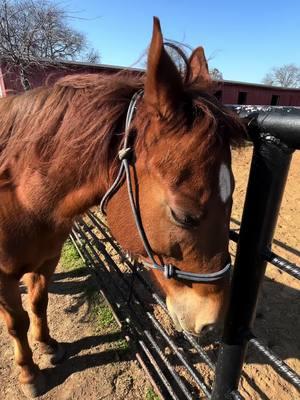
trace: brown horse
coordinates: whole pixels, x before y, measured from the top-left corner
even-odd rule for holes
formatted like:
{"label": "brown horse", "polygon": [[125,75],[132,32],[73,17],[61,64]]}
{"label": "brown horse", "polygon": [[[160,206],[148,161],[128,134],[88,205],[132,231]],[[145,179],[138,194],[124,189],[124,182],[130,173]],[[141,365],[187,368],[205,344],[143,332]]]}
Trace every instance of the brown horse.
{"label": "brown horse", "polygon": [[[41,372],[33,362],[31,349],[28,342],[29,317],[22,307],[19,285],[20,278],[27,284],[32,313],[31,326],[33,338],[41,343],[41,349],[58,361],[63,353],[61,346],[50,336],[47,321],[48,284],[58,262],[63,244],[69,233],[75,217],[99,202],[114,179],[120,162],[116,156],[122,143],[126,111],[134,93],[144,87],[144,96],[138,102],[130,130],[135,159],[136,192],[142,222],[155,258],[171,263],[183,271],[212,273],[222,269],[228,258],[228,233],[234,183],[231,169],[230,144],[239,142],[243,135],[243,129],[239,121],[210,94],[211,83],[203,50],[199,47],[191,54],[185,78],[181,76],[164,48],[159,22],[156,18],[148,58],[148,65],[145,77],[124,72],[114,75],[79,75],[62,78],[52,87],[39,88],[23,94],[2,99],[0,105],[0,309],[15,346],[15,360],[20,369],[20,381],[26,394],[36,396],[45,390]],[[199,335],[206,327],[222,321],[228,291],[228,278],[206,284],[167,279],[158,271],[155,276],[166,294],[168,307],[177,327]],[[107,211],[109,224],[114,235],[125,249],[147,258],[135,226],[124,184],[108,203]]]}

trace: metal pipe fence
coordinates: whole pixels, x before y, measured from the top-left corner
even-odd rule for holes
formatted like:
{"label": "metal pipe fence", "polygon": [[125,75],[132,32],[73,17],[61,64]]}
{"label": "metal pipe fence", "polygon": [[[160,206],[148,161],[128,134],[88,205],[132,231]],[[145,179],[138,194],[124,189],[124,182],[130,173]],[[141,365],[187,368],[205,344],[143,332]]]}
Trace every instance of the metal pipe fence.
{"label": "metal pipe fence", "polygon": [[[134,331],[133,337],[135,341],[143,351],[143,356],[146,357],[146,364],[154,377],[153,378],[159,386],[162,398],[186,399],[192,399],[197,398],[195,393],[188,389],[184,381],[177,372],[164,353],[165,346],[160,339],[165,339],[179,359],[184,359],[186,368],[193,376],[206,395],[209,395],[209,390],[203,381],[201,375],[188,363],[176,344],[169,337],[165,331],[153,317],[149,311],[149,306],[141,297],[139,293],[132,284],[131,277],[123,271],[121,271],[120,267],[109,254],[98,237],[84,220],[80,220],[75,226],[71,237],[78,247],[78,238],[81,238],[80,251],[84,256],[84,260],[89,259],[89,264],[97,274],[97,280],[101,276],[103,287],[109,287],[106,291],[107,297],[110,296],[110,303],[114,309],[118,304],[118,310],[114,311],[123,322],[123,328],[128,331]],[[162,337],[157,341],[157,332]],[[101,228],[99,237],[103,232],[103,228]],[[134,273],[143,279],[139,273]],[[127,260],[127,265],[132,265]],[[176,393],[174,390],[174,385],[176,388]]]}
{"label": "metal pipe fence", "polygon": [[[168,330],[156,316],[155,311],[149,304],[149,300],[168,318],[167,308],[161,296],[156,292],[141,270],[124,257],[121,264],[114,257],[122,251],[110,235],[105,225],[95,212],[90,211],[74,225],[71,238],[79,253],[90,268],[99,283],[101,292],[110,306],[125,336],[135,345],[137,358],[161,398],[178,400],[185,399],[209,398],[213,400],[234,399],[239,400],[243,399],[238,389],[246,352],[248,347],[262,354],[280,375],[300,390],[300,378],[289,366],[253,335],[252,330],[258,296],[268,262],[297,279],[300,277],[300,267],[272,252],[271,245],[293,151],[300,148],[300,110],[289,107],[281,107],[231,106],[248,125],[249,138],[253,141],[253,154],[242,220],[239,232],[231,231],[230,238],[238,244],[231,289],[230,302],[225,322],[224,331],[217,358],[198,343],[194,337],[184,332],[180,337],[169,334]],[[197,356],[197,362],[205,363],[212,374],[203,376],[191,358],[189,349]],[[106,249],[109,245],[111,252]],[[144,298],[146,292],[148,300]]]}
{"label": "metal pipe fence", "polygon": [[[233,235],[238,241],[229,306],[225,322],[223,337],[218,359],[212,399],[219,400],[230,398],[230,393],[238,388],[249,339],[253,336],[252,331],[259,291],[263,280],[268,259],[274,261],[274,257],[270,257],[272,241],[291,160],[294,150],[300,149],[300,110],[289,107],[271,107],[240,106],[232,107],[247,124],[249,136],[253,143],[253,154],[244,208],[239,235]],[[285,269],[294,270],[294,275],[298,276],[297,266],[288,265]],[[299,377],[295,377],[292,370],[292,381],[295,386],[299,385]],[[259,348],[264,350],[265,355],[270,354],[270,350],[260,344]],[[282,265],[275,261],[278,267]],[[274,363],[270,356],[269,361]]]}

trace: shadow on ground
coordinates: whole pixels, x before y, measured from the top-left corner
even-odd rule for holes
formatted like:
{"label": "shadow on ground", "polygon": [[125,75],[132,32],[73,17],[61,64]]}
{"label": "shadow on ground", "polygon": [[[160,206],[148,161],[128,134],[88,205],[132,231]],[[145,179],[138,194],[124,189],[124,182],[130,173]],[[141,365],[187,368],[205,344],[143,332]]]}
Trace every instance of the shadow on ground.
{"label": "shadow on ground", "polygon": [[66,357],[62,362],[54,367],[44,369],[43,372],[45,374],[47,383],[47,392],[64,382],[68,377],[77,372],[119,361],[128,361],[134,359],[130,351],[119,349],[118,350],[112,349],[102,351],[97,353],[80,355],[78,354],[84,350],[94,348],[105,343],[114,342],[123,339],[122,332],[114,333],[97,336],[89,336],[73,342],[71,343],[61,343],[64,347],[66,351]]}
{"label": "shadow on ground", "polygon": [[[300,330],[300,320],[294,318],[299,298],[299,291],[295,289],[265,277],[264,281],[256,319],[254,333],[282,359],[300,358],[300,346],[297,340],[297,334]],[[123,338],[122,332],[96,336],[90,336],[71,343],[64,343],[68,357],[60,365],[44,370],[50,390],[64,382],[73,373],[121,360],[131,360],[135,357],[127,350],[105,350],[98,353],[79,355],[82,350],[96,347],[107,342],[113,342]],[[53,281],[50,288],[50,292],[59,295],[70,295],[75,297],[75,302],[66,311],[72,313],[76,313],[80,306],[87,300],[86,293],[86,288],[95,286],[94,277],[90,275],[88,269],[84,267],[76,270],[56,273],[53,277]],[[172,337],[179,347],[184,349],[192,364],[201,362],[199,355],[191,352],[191,346],[179,333]],[[251,364],[269,364],[268,360],[251,348],[247,354],[246,363]],[[152,298],[137,280],[133,284],[139,295],[145,302],[147,309],[153,307]],[[246,374],[245,378],[260,395],[262,399],[266,399],[264,394]],[[217,346],[208,350],[211,359],[216,360],[217,354]],[[132,283],[132,274],[123,273],[125,280]],[[177,358],[170,356],[169,360],[174,366],[179,364]],[[201,338],[198,343],[204,345],[210,344],[207,338]],[[116,284],[125,285],[117,282],[117,275],[112,274]],[[144,322],[147,326],[147,319],[144,311]],[[148,274],[142,273],[144,278],[149,279]],[[76,282],[76,278],[81,278],[80,282]],[[162,348],[165,342],[161,341]],[[286,311],[288,303],[289,312]]]}

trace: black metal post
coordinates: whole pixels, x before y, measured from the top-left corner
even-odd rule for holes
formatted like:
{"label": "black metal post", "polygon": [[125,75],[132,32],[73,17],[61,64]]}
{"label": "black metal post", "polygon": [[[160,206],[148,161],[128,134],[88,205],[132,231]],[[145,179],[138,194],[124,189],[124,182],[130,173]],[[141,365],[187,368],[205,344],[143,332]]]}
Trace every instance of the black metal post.
{"label": "black metal post", "polygon": [[232,284],[230,301],[225,323],[223,341],[220,351],[216,371],[216,377],[212,396],[212,400],[222,400],[231,398],[231,392],[237,389],[241,373],[248,340],[251,335],[251,330],[255,314],[256,305],[260,287],[263,279],[267,263],[264,258],[265,249],[270,247],[272,240],[287,176],[293,151],[270,134],[260,136],[257,131],[254,135],[254,150],[241,226]]}
{"label": "black metal post", "polygon": [[255,129],[262,133],[270,133],[273,135],[273,139],[277,142],[282,142],[294,149],[300,149],[300,107],[272,107],[268,106],[246,105],[243,106],[233,105],[228,107],[232,109],[242,118],[248,120],[248,125],[250,129]]}

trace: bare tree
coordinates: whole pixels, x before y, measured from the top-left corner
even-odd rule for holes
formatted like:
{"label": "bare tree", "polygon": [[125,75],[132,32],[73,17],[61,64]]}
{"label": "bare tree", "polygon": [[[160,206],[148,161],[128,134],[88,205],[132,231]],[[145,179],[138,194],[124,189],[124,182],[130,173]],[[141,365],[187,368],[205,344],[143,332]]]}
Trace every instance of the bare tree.
{"label": "bare tree", "polygon": [[0,0],[0,57],[5,60],[16,69],[19,71],[21,82],[26,91],[29,87],[28,72],[34,64],[41,67],[58,62],[61,60],[88,59],[92,58],[92,61],[99,60],[99,54],[93,50],[89,50],[86,37],[81,33],[72,28],[69,24],[69,16],[65,9],[51,0]]}
{"label": "bare tree", "polygon": [[222,81],[223,79],[223,75],[220,71],[220,70],[216,68],[213,68],[209,70],[209,73],[212,79],[216,81]]}
{"label": "bare tree", "polygon": [[287,87],[296,88],[300,87],[300,68],[294,64],[287,64],[280,67],[274,67],[270,72],[266,74],[262,81],[265,84],[269,85]]}
{"label": "bare tree", "polygon": [[97,49],[91,48],[86,54],[84,58],[85,58],[87,62],[95,64],[100,62],[100,55]]}
{"label": "bare tree", "polygon": [[166,50],[177,67],[179,71],[183,74],[185,73],[186,67],[186,63],[188,62],[189,56],[192,50],[190,46],[184,43],[179,42],[171,40],[168,40],[165,42]]}

